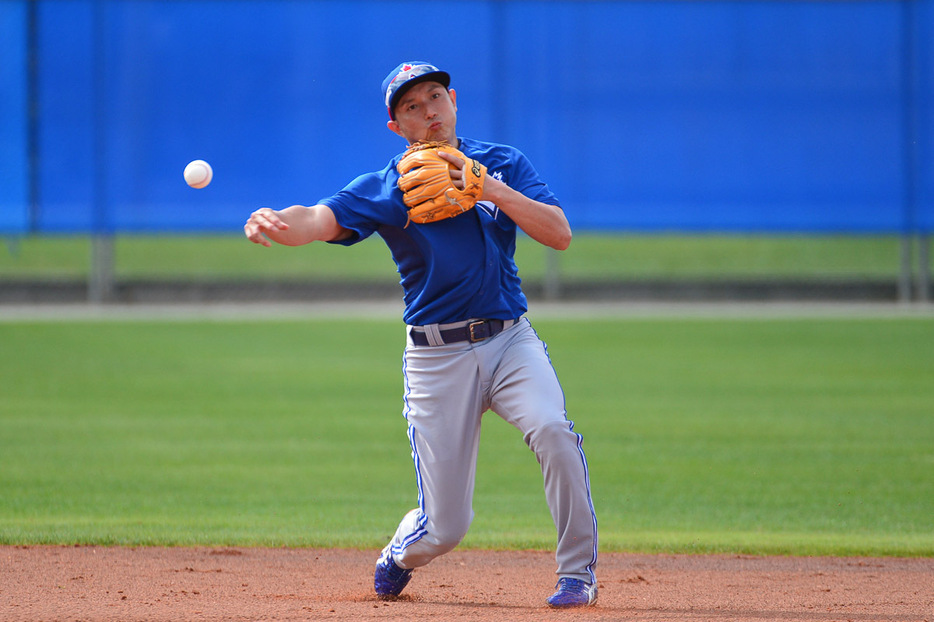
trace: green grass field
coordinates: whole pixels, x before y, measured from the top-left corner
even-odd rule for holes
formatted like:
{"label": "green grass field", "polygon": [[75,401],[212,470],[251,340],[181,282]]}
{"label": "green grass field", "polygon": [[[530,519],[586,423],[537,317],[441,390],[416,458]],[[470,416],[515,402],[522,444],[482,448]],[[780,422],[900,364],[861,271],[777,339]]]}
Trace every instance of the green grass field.
{"label": "green grass field", "polygon": [[[388,539],[401,515],[415,503],[415,488],[401,407],[401,326],[398,321],[262,320],[248,321],[0,321],[0,544],[57,543],[380,547]],[[533,320],[548,344],[590,462],[603,551],[933,556],[934,545],[934,318],[822,318]],[[544,501],[538,465],[516,432],[491,414],[485,418],[475,501],[477,515],[464,547],[553,548],[555,536]]]}
{"label": "green grass field", "polygon": [[[571,248],[556,257],[563,278],[760,278],[767,277],[881,279],[896,279],[899,271],[899,240],[892,236],[601,235],[587,232],[576,234]],[[350,250],[322,244],[299,248],[276,247],[268,249],[253,245],[240,236],[118,236],[115,240],[115,273],[118,278],[212,278],[251,277],[373,279],[396,280],[395,269],[385,245],[375,237]],[[0,246],[0,278],[84,278],[90,270],[91,244],[87,237],[32,237],[8,238]],[[523,278],[541,279],[550,260],[545,249],[526,237],[520,237],[516,253]]]}

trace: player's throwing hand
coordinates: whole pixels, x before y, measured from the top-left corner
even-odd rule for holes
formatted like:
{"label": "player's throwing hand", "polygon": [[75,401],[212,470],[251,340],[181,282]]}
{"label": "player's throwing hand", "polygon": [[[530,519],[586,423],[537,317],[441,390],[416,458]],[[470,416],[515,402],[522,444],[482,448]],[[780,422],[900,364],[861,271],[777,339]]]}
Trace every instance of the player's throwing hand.
{"label": "player's throwing hand", "polygon": [[269,208],[261,208],[252,213],[244,226],[244,230],[247,238],[253,242],[270,248],[272,244],[266,234],[277,232],[283,232],[289,229],[289,225],[282,220],[278,215],[276,211]]}

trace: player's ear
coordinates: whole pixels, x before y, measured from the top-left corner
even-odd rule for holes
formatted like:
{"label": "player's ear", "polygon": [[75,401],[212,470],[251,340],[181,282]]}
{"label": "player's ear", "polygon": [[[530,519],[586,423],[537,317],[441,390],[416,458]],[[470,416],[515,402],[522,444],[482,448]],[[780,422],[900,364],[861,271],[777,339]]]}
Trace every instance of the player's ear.
{"label": "player's ear", "polygon": [[449,88],[448,91],[451,100],[455,111],[457,110],[456,101],[456,92],[453,88]]}
{"label": "player's ear", "polygon": [[399,125],[395,120],[388,120],[387,125],[388,129],[401,137],[405,138]]}

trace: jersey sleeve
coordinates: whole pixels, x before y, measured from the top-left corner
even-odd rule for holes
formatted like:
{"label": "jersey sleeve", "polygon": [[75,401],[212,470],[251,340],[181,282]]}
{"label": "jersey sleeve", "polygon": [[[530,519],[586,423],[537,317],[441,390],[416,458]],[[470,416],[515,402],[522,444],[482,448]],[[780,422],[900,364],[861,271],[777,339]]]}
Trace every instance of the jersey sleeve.
{"label": "jersey sleeve", "polygon": [[540,177],[530,161],[521,151],[515,150],[512,169],[509,184],[513,189],[534,200],[550,205],[561,207],[557,198],[547,185]]}
{"label": "jersey sleeve", "polygon": [[396,186],[397,175],[393,168],[388,167],[382,171],[361,175],[334,195],[321,199],[319,203],[328,206],[341,226],[351,231],[352,235],[348,238],[333,243],[348,245],[355,244],[367,238],[384,225],[400,223],[405,224],[404,204],[400,192]]}

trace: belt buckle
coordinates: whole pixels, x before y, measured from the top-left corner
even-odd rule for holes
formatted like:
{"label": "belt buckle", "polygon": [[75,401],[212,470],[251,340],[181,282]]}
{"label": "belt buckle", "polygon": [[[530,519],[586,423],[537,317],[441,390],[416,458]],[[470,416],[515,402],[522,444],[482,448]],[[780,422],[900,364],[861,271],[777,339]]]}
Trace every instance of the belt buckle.
{"label": "belt buckle", "polygon": [[472,322],[467,326],[468,330],[468,334],[470,342],[475,343],[489,338],[489,335],[477,337],[475,334],[475,329],[478,327],[483,327],[486,323],[485,319],[478,321]]}

